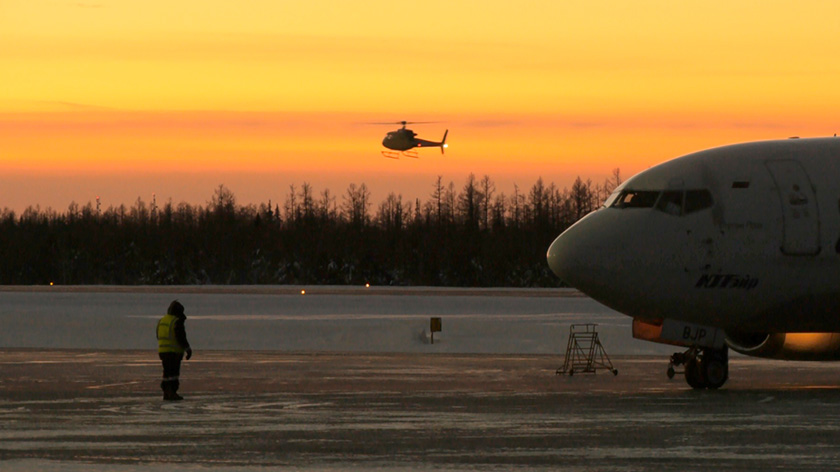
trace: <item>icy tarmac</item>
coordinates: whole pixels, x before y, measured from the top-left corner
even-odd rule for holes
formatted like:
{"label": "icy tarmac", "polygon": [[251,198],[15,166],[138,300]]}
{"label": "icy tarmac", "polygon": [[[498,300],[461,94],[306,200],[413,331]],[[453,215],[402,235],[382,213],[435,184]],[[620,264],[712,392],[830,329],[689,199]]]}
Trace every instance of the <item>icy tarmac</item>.
{"label": "icy tarmac", "polygon": [[[621,316],[573,293],[518,292],[394,294],[325,293],[314,297],[275,293],[35,292],[8,291],[0,293],[0,321],[4,327],[0,355],[0,471],[18,471],[319,470],[680,470],[832,470],[840,463],[840,381],[837,364],[779,362],[733,357],[730,382],[720,391],[692,391],[679,376],[671,381],[665,376],[666,356],[640,354]],[[160,365],[148,341],[134,340],[144,347],[113,350],[107,343],[151,335],[156,312],[176,295],[187,304],[188,328],[197,355],[182,368],[182,403],[163,403],[158,388]],[[569,322],[589,321],[592,315],[601,324],[618,376],[602,371],[594,375],[557,376]],[[419,337],[430,315],[443,317],[443,340],[431,346]],[[294,336],[311,336],[314,349],[297,339],[294,349],[264,348],[275,335],[291,343]],[[217,344],[242,342],[255,337],[260,349],[222,348]],[[10,346],[8,330],[17,329],[29,345]],[[72,339],[89,324],[103,329],[82,340]],[[392,347],[390,336],[398,336],[402,350]],[[353,331],[345,339],[338,329]]]}
{"label": "icy tarmac", "polygon": [[835,368],[824,364],[788,364],[740,359],[732,364],[732,379],[724,390],[694,392],[680,379],[666,380],[662,358],[617,357],[618,377],[602,372],[594,375],[556,376],[556,355],[303,353],[203,351],[184,365],[182,391],[187,400],[177,403],[162,403],[157,387],[159,364],[148,351],[0,350],[0,469],[7,471],[41,470],[148,471],[181,470],[456,470],[832,470],[840,463],[840,387]]}

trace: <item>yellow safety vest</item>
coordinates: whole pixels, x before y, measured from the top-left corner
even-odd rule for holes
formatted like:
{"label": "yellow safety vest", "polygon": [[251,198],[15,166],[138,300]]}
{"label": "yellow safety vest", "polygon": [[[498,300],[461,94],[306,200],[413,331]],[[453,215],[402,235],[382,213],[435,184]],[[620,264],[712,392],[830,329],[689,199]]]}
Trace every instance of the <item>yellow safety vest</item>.
{"label": "yellow safety vest", "polygon": [[174,325],[178,318],[177,316],[167,314],[159,320],[157,327],[158,353],[183,353],[185,350],[178,342],[175,335]]}

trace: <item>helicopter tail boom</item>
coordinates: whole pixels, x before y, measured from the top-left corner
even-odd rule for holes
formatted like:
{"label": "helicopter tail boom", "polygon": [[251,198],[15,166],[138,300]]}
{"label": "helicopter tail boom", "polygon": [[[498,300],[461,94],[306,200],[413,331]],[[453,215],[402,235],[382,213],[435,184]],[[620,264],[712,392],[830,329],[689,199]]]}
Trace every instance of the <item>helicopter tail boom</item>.
{"label": "helicopter tail boom", "polygon": [[446,140],[448,133],[448,128],[440,142],[429,141],[421,139],[415,139],[414,144],[415,147],[440,147],[442,155],[444,153],[444,149],[449,145],[446,144]]}

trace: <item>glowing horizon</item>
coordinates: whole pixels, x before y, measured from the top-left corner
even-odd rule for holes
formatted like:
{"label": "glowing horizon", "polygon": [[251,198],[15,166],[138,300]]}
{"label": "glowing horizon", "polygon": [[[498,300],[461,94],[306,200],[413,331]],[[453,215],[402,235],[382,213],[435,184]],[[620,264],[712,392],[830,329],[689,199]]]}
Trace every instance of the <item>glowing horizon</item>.
{"label": "glowing horizon", "polygon": [[[68,195],[78,203],[90,200],[88,186],[120,187],[119,203],[130,204],[158,182],[181,176],[183,188],[157,197],[200,203],[209,198],[215,185],[237,182],[247,195],[262,193],[280,199],[289,185],[305,181],[324,189],[352,179],[377,190],[379,200],[390,191],[412,198],[438,174],[459,186],[470,173],[529,187],[538,177],[565,187],[577,176],[599,182],[617,167],[627,177],[659,162],[705,148],[741,141],[834,134],[840,101],[840,72],[833,49],[840,5],[824,1],[801,1],[793,11],[787,4],[772,2],[706,2],[701,6],[654,1],[555,2],[537,1],[514,7],[505,2],[389,2],[378,0],[356,4],[332,0],[305,2],[257,1],[242,5],[216,1],[150,2],[139,4],[109,0],[63,4],[40,0],[9,0],[0,9],[0,87],[0,168],[5,189],[0,206],[20,210],[28,204],[66,208]],[[380,157],[382,135],[397,126],[370,126],[362,123],[402,120],[437,122],[412,127],[423,138],[437,140],[449,128],[448,149],[442,158],[437,149],[421,151],[421,159],[394,161]],[[62,192],[43,183],[63,176],[78,190]]]}

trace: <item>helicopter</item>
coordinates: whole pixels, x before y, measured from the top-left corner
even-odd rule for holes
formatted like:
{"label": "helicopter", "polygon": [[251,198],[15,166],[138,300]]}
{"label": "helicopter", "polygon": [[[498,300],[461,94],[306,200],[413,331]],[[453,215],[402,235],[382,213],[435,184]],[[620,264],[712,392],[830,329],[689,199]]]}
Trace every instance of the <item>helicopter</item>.
{"label": "helicopter", "polygon": [[417,138],[417,134],[411,130],[406,128],[406,124],[421,124],[430,122],[413,122],[402,121],[393,123],[376,123],[379,124],[399,124],[403,127],[397,130],[388,132],[382,142],[383,146],[389,149],[388,151],[382,150],[382,156],[394,159],[399,159],[400,155],[405,157],[418,158],[419,156],[417,152],[414,148],[427,147],[440,147],[442,155],[447,146],[446,141],[448,130],[447,128],[440,143]]}

